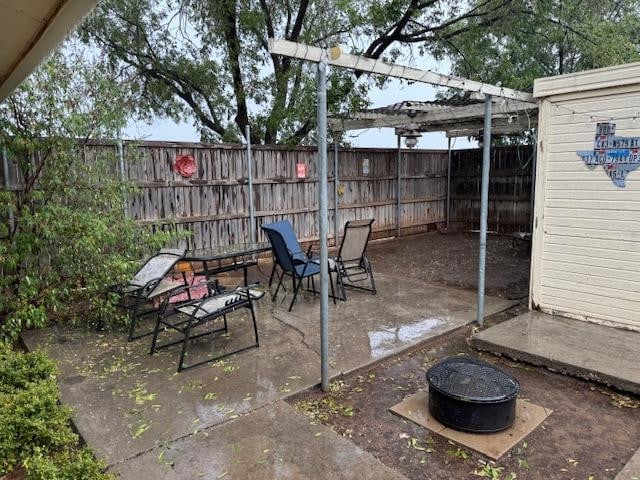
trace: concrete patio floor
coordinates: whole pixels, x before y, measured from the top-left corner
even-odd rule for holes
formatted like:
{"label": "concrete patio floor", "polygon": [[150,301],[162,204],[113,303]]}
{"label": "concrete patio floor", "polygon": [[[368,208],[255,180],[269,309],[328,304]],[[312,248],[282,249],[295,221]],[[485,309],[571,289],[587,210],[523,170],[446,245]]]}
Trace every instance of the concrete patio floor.
{"label": "concrete patio floor", "polygon": [[[182,474],[173,469],[170,478],[215,478],[227,471],[230,478],[243,478],[235,455],[206,455],[207,450],[230,452],[244,438],[256,449],[277,451],[267,445],[282,445],[278,453],[261,457],[251,478],[274,478],[274,472],[284,472],[282,478],[351,478],[347,472],[364,472],[356,478],[395,478],[381,470],[366,477],[363,462],[371,465],[371,473],[380,468],[372,458],[363,457],[356,447],[340,449],[345,455],[334,460],[321,454],[327,443],[343,441],[330,431],[317,435],[317,427],[293,410],[280,405],[279,400],[319,383],[319,300],[311,294],[304,294],[291,313],[286,311],[289,294],[273,303],[266,295],[260,302],[257,311],[261,347],[234,355],[218,363],[201,366],[178,374],[176,370],[179,347],[175,346],[150,357],[148,337],[128,344],[123,333],[100,333],[55,327],[26,333],[23,337],[28,349],[43,347],[58,364],[62,402],[73,408],[76,427],[89,445],[125,478],[152,478],[142,476],[153,462],[163,466],[163,456],[175,453],[174,466],[183,465],[179,451],[202,452],[205,460],[195,461]],[[477,298],[475,292],[448,287],[378,269],[376,276],[378,295],[348,290],[349,300],[330,306],[330,359],[332,376],[360,368],[474,321]],[[251,330],[246,313],[236,313],[229,319],[231,337],[194,341],[193,359],[214,349],[248,342]],[[487,296],[486,316],[508,309],[516,302]],[[160,479],[167,474],[151,468]],[[223,440],[231,431],[235,440]],[[306,460],[316,467],[303,466]],[[326,476],[335,468],[336,476]],[[270,428],[259,426],[266,421]]]}
{"label": "concrete patio floor", "polygon": [[191,480],[196,478],[211,479],[221,478],[263,480],[339,479],[350,480],[406,480],[404,476],[387,467],[374,457],[321,424],[312,425],[292,407],[282,400],[253,411],[234,421],[177,441],[153,451],[147,452],[113,469],[123,478],[141,480]]}
{"label": "concrete patio floor", "polygon": [[640,333],[542,313],[535,311],[529,311],[507,321],[482,331],[473,338],[473,345],[478,349],[505,355],[516,360],[520,360],[586,379],[600,382],[627,391],[640,395]]}

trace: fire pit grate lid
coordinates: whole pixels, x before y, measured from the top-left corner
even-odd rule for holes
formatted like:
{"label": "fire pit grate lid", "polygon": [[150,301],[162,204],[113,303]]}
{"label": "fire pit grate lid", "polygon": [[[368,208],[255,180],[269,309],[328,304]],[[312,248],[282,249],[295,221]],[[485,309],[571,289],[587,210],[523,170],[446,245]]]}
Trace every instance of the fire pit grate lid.
{"label": "fire pit grate lid", "polygon": [[435,389],[448,396],[463,401],[484,403],[505,401],[513,398],[518,395],[519,387],[518,382],[508,374],[485,362],[470,357],[451,357],[431,367],[427,373],[427,378],[430,388]]}

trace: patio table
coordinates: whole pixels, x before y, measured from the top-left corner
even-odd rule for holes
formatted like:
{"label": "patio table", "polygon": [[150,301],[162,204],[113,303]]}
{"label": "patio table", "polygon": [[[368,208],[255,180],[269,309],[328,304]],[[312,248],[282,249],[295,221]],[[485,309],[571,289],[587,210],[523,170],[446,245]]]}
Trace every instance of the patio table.
{"label": "patio table", "polygon": [[[247,286],[247,272],[249,267],[258,264],[256,254],[267,252],[271,250],[271,245],[267,242],[258,242],[254,243],[242,243],[225,246],[220,246],[211,248],[188,250],[182,260],[187,262],[198,263],[202,263],[204,275],[208,279],[212,276],[231,271],[243,270],[244,285]],[[213,262],[217,262],[213,267],[209,264]],[[228,260],[232,262],[223,262]]]}

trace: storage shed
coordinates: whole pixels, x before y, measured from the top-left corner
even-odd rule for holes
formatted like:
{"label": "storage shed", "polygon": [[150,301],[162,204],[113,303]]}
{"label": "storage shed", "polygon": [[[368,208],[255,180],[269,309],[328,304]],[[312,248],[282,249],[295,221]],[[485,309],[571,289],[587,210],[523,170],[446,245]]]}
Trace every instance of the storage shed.
{"label": "storage shed", "polygon": [[534,95],[540,102],[530,293],[531,307],[547,312],[602,324],[640,331],[640,63],[636,63],[535,80]]}

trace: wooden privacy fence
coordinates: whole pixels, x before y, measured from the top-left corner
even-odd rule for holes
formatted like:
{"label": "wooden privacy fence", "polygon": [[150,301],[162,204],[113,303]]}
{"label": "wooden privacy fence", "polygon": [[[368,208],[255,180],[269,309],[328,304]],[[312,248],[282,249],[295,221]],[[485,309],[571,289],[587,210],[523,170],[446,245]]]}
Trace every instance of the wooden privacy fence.
{"label": "wooden privacy fence", "polygon": [[[247,155],[245,146],[152,142],[124,142],[124,176],[136,184],[140,191],[128,200],[128,213],[141,223],[190,231],[193,235],[187,240],[189,249],[247,241],[249,237],[249,199],[247,175]],[[316,148],[307,147],[252,146],[255,223],[255,230],[261,239],[260,224],[289,218],[303,242],[318,238],[317,197],[318,186]],[[341,230],[346,221],[352,219],[375,218],[374,232],[375,238],[396,235],[397,175],[397,151],[393,149],[350,149],[338,149],[338,224]],[[400,191],[401,195],[400,222],[402,234],[415,233],[434,229],[445,220],[447,155],[444,151],[416,151],[402,151]],[[192,154],[198,167],[196,173],[187,180],[172,170],[176,155]],[[334,187],[333,150],[329,150],[329,188],[332,193]],[[301,163],[307,166],[307,179],[296,178],[296,165]],[[333,227],[334,205],[331,193],[329,197],[329,225]],[[101,144],[89,147],[96,154],[100,149],[117,148],[112,145]]]}
{"label": "wooden privacy fence", "polygon": [[[192,233],[186,241],[188,248],[200,248],[249,241],[249,191],[246,147],[239,145],[216,145],[193,143],[144,142],[116,142],[92,141],[83,149],[86,161],[105,155],[114,160],[114,170],[137,186],[137,192],[127,199],[126,212],[140,223],[164,229],[188,230]],[[318,238],[318,189],[316,148],[306,147],[252,146],[255,224],[258,239],[263,239],[259,224],[289,218],[302,242]],[[397,149],[340,148],[338,154],[338,230],[350,219],[375,218],[374,238],[396,236],[398,155]],[[402,235],[423,232],[443,227],[446,221],[447,171],[447,152],[442,150],[402,150],[400,166],[400,231]],[[489,228],[502,232],[528,230],[532,158],[530,147],[495,148],[492,153],[489,218]],[[450,217],[452,229],[478,228],[479,221],[481,150],[452,151]],[[185,179],[172,169],[177,156],[186,154],[194,156],[197,169],[192,177]],[[335,208],[333,200],[334,177],[334,151],[330,147],[328,156],[329,194],[329,225],[333,236]],[[19,189],[21,183],[9,158],[8,188]],[[307,165],[307,177],[301,180],[296,177],[296,164]]]}
{"label": "wooden privacy fence", "polygon": [[[489,230],[505,233],[520,231],[530,232],[531,193],[532,173],[534,162],[534,155],[532,146],[494,147],[491,154],[490,174],[488,224]],[[479,229],[482,158],[482,151],[477,149],[452,151],[450,198],[450,227],[456,229]]]}

